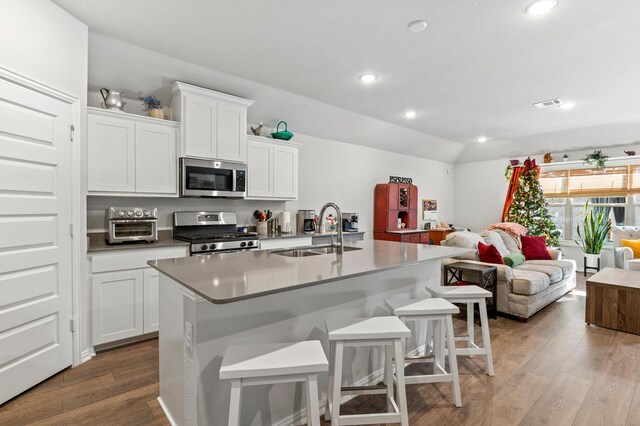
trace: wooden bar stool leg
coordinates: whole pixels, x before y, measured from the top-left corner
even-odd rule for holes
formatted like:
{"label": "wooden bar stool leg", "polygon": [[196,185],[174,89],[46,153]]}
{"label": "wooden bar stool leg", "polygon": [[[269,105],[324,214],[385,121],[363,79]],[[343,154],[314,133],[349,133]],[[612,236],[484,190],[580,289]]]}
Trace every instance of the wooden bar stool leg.
{"label": "wooden bar stool leg", "polygon": [[401,412],[401,425],[405,426],[409,425],[408,419],[407,402],[404,373],[404,348],[401,340],[395,340],[394,342],[396,371],[397,391],[398,399],[397,401],[398,407]]}
{"label": "wooden bar stool leg", "polygon": [[490,333],[487,312],[486,305],[486,301],[479,302],[480,312],[480,316],[482,332],[484,350],[486,351],[486,372],[489,376],[493,376],[494,372],[492,354],[492,350],[490,338]]}
{"label": "wooden bar stool leg", "polygon": [[[330,367],[328,373],[327,402],[326,400],[325,408],[324,421],[331,421],[331,406],[333,398],[332,398],[334,378],[333,365],[330,364]],[[330,348],[329,349],[329,363],[335,363],[335,345],[333,341],[329,341]]]}
{"label": "wooden bar stool leg", "polygon": [[[391,400],[395,398],[394,397],[394,382],[393,378],[394,374],[393,365],[393,348],[389,345],[385,345],[385,384],[387,387],[387,410],[391,412],[392,406]],[[402,365],[404,365],[404,358],[401,359]]]}
{"label": "wooden bar stool leg", "polygon": [[467,347],[472,349],[474,346],[474,342],[475,338],[474,334],[474,303],[467,303],[467,336],[468,334]]}
{"label": "wooden bar stool leg", "polygon": [[461,407],[462,405],[457,362],[457,359],[455,351],[455,337],[453,331],[453,324],[451,315],[449,313],[446,317],[446,331],[448,347],[449,362],[449,366],[452,377],[454,403],[456,407]]}
{"label": "wooden bar stool leg", "polygon": [[340,408],[342,376],[343,348],[345,344],[341,341],[336,341],[334,352],[335,355],[333,360],[334,364],[333,369],[333,385],[331,409],[331,422],[332,426],[338,426],[339,424]]}
{"label": "wooden bar stool leg", "polygon": [[307,387],[307,426],[320,426],[319,401],[318,391],[317,374],[309,374],[306,381]]}
{"label": "wooden bar stool leg", "polygon": [[240,426],[241,402],[241,379],[231,381],[231,385],[230,400],[229,417],[228,426]]}

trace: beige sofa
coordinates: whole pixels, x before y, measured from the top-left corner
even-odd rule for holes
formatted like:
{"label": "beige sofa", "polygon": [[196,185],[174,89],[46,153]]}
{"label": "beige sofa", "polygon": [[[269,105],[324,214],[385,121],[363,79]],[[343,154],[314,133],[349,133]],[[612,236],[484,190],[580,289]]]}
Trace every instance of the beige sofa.
{"label": "beige sofa", "polygon": [[[497,299],[496,303],[498,312],[526,320],[541,309],[560,298],[576,287],[576,263],[572,260],[562,260],[561,251],[548,249],[553,260],[530,260],[521,265],[512,268],[505,265],[497,265]],[[449,234],[445,240],[441,242],[441,245],[468,248],[477,248],[478,241],[495,245],[503,256],[516,252],[521,253],[518,241],[505,232],[499,231],[484,231],[479,234],[468,232],[456,232]],[[443,265],[461,260],[481,264],[477,253],[443,261]],[[474,277],[463,276],[465,280],[474,281]]]}

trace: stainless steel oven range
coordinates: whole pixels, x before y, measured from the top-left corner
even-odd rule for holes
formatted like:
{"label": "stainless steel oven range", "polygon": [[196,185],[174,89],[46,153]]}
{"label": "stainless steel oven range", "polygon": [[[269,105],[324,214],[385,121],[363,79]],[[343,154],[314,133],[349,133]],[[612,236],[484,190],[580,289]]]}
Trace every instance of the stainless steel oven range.
{"label": "stainless steel oven range", "polygon": [[130,242],[152,242],[157,241],[158,237],[157,228],[157,208],[149,209],[133,207],[110,207],[106,213],[106,218],[108,233],[107,242],[110,244],[116,244]]}
{"label": "stainless steel oven range", "polygon": [[196,255],[211,254],[260,249],[259,241],[256,233],[245,233],[237,231],[237,216],[235,212],[205,211],[201,212],[175,212],[173,223],[173,238],[190,243],[190,255]]}

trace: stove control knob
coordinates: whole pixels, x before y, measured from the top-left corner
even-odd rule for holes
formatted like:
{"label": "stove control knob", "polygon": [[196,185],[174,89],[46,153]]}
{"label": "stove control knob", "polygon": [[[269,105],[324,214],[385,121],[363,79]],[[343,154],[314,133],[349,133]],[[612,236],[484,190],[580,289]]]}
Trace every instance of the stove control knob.
{"label": "stove control knob", "polygon": [[126,214],[126,212],[122,210],[118,211],[117,215],[120,217],[124,217]]}
{"label": "stove control knob", "polygon": [[207,250],[208,246],[205,244],[204,244],[200,246],[201,250]]}
{"label": "stove control knob", "polygon": [[246,247],[247,243],[245,242],[241,242],[240,245],[240,247]]}
{"label": "stove control knob", "polygon": [[215,244],[211,244],[210,246],[209,244],[209,249],[213,250],[217,248],[217,245]]}
{"label": "stove control knob", "polygon": [[136,211],[135,214],[137,217],[141,217],[143,214],[143,212],[141,211]]}
{"label": "stove control knob", "polygon": [[250,241],[246,244],[250,247],[254,245],[254,242],[252,241]]}
{"label": "stove control knob", "polygon": [[145,217],[149,217],[150,216],[150,212],[148,210],[144,210],[144,215]]}
{"label": "stove control knob", "polygon": [[128,217],[132,217],[134,216],[134,212],[132,210],[128,210],[126,213]]}

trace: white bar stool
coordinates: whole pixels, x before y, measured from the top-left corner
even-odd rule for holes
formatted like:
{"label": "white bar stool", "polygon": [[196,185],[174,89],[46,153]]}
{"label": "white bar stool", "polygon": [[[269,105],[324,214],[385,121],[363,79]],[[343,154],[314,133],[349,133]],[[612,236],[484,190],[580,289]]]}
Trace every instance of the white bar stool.
{"label": "white bar stool", "polygon": [[239,426],[241,409],[241,387],[246,386],[295,382],[306,382],[307,396],[307,424],[311,426],[320,426],[319,402],[317,382],[317,374],[328,370],[328,363],[323,349],[319,341],[303,341],[301,342],[264,344],[260,345],[240,345],[227,347],[219,373],[220,379],[231,380],[231,394],[228,426]]}
{"label": "white bar stool", "polygon": [[[326,324],[330,345],[330,357],[331,367],[329,373],[328,394],[325,412],[325,421],[331,420],[331,426],[344,425],[355,425],[389,423],[399,423],[404,426],[408,426],[408,415],[403,362],[404,352],[402,339],[411,335],[410,330],[397,318],[393,316],[381,317],[337,319],[326,320]],[[342,387],[342,376],[343,350],[345,346],[385,346],[385,369],[384,378],[385,386],[364,386]],[[394,412],[380,413],[349,415],[340,415],[340,401],[343,394],[353,395],[368,394],[387,394],[387,409]],[[395,356],[395,378],[398,396],[394,397],[394,383],[393,360]]]}
{"label": "white bar stool", "polygon": [[[452,382],[452,388],[455,407],[461,407],[462,403],[459,380],[457,361],[455,354],[455,339],[453,328],[452,315],[460,312],[458,307],[441,298],[431,298],[429,299],[394,299],[386,300],[386,304],[391,308],[394,314],[403,322],[412,321],[428,321],[428,330],[425,344],[426,350],[425,356],[404,357],[406,364],[416,363],[433,362],[434,366],[434,374],[412,375],[405,378],[406,384]],[[449,352],[449,373],[445,368],[445,345]],[[444,345],[446,340],[448,344]]]}
{"label": "white bar stool", "polygon": [[[453,303],[465,303],[467,306],[467,336],[455,336],[456,341],[467,341],[467,348],[455,348],[456,355],[468,355],[466,356],[480,355],[484,356],[486,360],[485,367],[486,374],[490,376],[494,375],[493,363],[488,319],[486,305],[486,299],[493,296],[491,292],[474,285],[467,285],[463,286],[443,286],[439,287],[437,292],[427,289],[431,292],[437,294],[437,296]],[[479,347],[475,342],[474,323],[474,304],[478,304],[481,324],[483,343],[483,347]]]}

